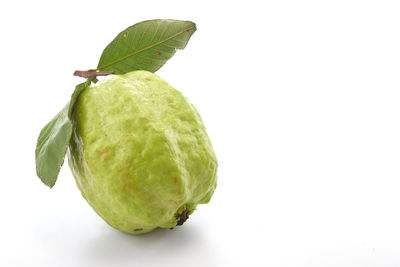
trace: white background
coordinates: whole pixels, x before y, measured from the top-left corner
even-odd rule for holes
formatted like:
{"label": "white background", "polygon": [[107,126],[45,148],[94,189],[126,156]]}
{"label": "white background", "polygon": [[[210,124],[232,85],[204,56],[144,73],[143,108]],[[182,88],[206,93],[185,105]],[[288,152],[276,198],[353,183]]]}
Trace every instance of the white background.
{"label": "white background", "polygon": [[[0,266],[96,266],[341,266],[400,266],[400,28],[400,1],[250,1],[70,1],[3,1],[0,5],[0,83],[1,87],[0,108],[1,127],[0,136]],[[185,225],[172,230],[158,230],[144,236],[132,236],[112,229],[98,217],[81,196],[67,166],[63,167],[56,185],[51,191],[36,177],[34,159],[36,140],[41,128],[65,105],[80,78],[72,76],[73,70],[95,68],[102,50],[120,31],[137,22],[155,18],[169,18],[195,21],[198,28],[185,50],[179,52],[157,73],[182,92],[196,105],[204,120],[219,160],[218,187],[211,202],[198,208]]]}

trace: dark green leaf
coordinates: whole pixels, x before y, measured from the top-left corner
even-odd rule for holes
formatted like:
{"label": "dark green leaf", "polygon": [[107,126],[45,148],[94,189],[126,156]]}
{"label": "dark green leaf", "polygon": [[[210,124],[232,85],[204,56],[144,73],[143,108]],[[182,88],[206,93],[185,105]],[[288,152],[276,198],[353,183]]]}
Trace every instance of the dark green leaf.
{"label": "dark green leaf", "polygon": [[70,139],[72,131],[72,125],[68,117],[69,103],[41,130],[41,131],[39,136],[35,153],[36,161],[36,169],[38,177],[42,180],[42,182],[50,187],[53,187],[57,179],[58,174],[64,161],[65,155]]}
{"label": "dark green leaf", "polygon": [[188,21],[168,20],[149,20],[134,25],[121,32],[104,50],[98,65],[97,69],[101,71],[113,71],[117,74],[121,74],[136,70],[145,70],[154,72],[164,65],[165,62],[174,55],[177,49],[183,49],[196,29],[196,25],[192,22]]}
{"label": "dark green leaf", "polygon": [[68,118],[71,119],[71,117],[74,107],[79,96],[85,88],[86,88],[91,84],[90,80],[87,80],[83,83],[79,84],[76,86],[74,91],[71,97],[71,98],[68,111]]}

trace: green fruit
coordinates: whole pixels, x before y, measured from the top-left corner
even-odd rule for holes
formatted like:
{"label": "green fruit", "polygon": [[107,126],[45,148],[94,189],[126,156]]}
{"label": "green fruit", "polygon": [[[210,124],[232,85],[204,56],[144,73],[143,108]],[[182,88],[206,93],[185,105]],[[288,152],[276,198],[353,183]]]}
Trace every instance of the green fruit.
{"label": "green fruit", "polygon": [[122,231],[135,234],[146,233],[158,227],[169,228],[182,224],[194,210],[198,204],[208,203],[216,187],[217,160],[201,118],[195,108],[182,94],[156,75],[146,71],[135,71],[122,75],[113,75],[112,77],[87,88],[80,95],[72,115],[73,131],[68,154],[69,164],[82,195],[98,214],[111,226]]}

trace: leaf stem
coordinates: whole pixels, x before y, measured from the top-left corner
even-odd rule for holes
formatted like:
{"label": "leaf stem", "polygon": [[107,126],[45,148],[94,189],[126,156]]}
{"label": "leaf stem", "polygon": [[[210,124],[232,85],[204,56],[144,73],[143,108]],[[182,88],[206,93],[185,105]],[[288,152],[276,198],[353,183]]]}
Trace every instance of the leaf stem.
{"label": "leaf stem", "polygon": [[112,71],[99,71],[91,69],[92,70],[83,71],[77,70],[72,74],[75,76],[77,76],[85,78],[92,80],[96,79],[97,76],[106,76],[115,73]]}

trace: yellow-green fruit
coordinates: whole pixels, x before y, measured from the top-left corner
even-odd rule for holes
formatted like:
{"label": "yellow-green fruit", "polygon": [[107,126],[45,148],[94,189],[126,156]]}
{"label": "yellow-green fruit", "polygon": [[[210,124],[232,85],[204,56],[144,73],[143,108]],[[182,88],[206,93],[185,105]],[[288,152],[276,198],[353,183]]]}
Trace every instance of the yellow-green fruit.
{"label": "yellow-green fruit", "polygon": [[135,71],[122,75],[115,75],[84,90],[80,95],[72,115],[73,132],[68,154],[69,164],[82,195],[98,214],[109,224],[115,228],[125,232],[137,234],[149,232],[158,227],[170,228],[183,223],[194,210],[197,204],[208,203],[216,186],[217,160],[201,118],[195,108],[182,94],[156,75],[146,71]]}

